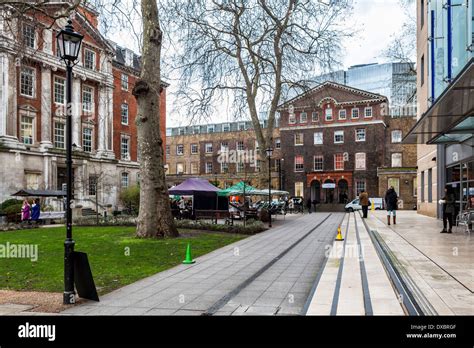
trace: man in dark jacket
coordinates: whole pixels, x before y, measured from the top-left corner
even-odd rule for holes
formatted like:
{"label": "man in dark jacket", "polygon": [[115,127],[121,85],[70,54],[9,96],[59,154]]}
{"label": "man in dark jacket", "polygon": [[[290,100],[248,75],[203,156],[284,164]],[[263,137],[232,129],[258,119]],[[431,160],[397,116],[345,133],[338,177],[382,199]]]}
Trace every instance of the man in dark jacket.
{"label": "man in dark jacket", "polygon": [[[452,186],[446,184],[445,190],[445,194],[443,198],[438,202],[443,205],[443,229],[440,233],[452,233],[452,229],[454,217],[456,209],[455,204],[455,195]],[[446,229],[449,221],[449,230]]]}
{"label": "man in dark jacket", "polygon": [[387,191],[385,197],[385,202],[387,210],[387,224],[390,225],[390,220],[392,214],[393,216],[393,223],[395,226],[396,222],[396,211],[398,207],[398,197],[396,191],[395,191],[393,186],[391,186]]}

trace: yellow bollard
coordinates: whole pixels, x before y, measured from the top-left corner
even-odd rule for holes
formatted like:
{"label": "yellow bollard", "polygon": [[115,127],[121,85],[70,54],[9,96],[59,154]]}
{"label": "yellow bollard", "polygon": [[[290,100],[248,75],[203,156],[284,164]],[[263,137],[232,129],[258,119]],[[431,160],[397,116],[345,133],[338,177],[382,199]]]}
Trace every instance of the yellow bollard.
{"label": "yellow bollard", "polygon": [[375,210],[375,205],[373,201],[371,204],[371,211],[374,212]]}
{"label": "yellow bollard", "polygon": [[344,241],[344,238],[342,236],[341,229],[340,225],[338,228],[338,232],[337,236],[335,240],[338,241]]}

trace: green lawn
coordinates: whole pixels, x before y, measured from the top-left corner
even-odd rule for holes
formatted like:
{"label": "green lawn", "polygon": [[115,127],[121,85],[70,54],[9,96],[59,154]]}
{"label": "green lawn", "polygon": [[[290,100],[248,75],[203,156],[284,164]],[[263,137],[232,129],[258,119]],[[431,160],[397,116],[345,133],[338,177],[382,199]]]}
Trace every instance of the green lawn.
{"label": "green lawn", "polygon": [[[194,258],[237,241],[246,236],[208,232],[196,232],[184,231],[182,237],[175,239],[151,240],[134,238],[135,227],[74,227],[73,234],[76,244],[75,250],[87,253],[96,285],[101,295],[112,290],[180,264],[184,258],[187,243],[190,241]],[[63,263],[65,227],[39,229],[7,232],[0,232],[0,245],[13,244],[38,244],[38,262],[33,262],[29,259],[0,258],[0,289],[63,292]],[[126,256],[127,249],[131,255]]]}

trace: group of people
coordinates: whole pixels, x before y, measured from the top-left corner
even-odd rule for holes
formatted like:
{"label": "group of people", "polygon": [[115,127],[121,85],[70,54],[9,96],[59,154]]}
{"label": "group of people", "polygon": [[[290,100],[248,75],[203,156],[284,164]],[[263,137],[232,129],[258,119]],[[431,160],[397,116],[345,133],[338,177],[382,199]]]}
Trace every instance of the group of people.
{"label": "group of people", "polygon": [[41,208],[39,199],[35,199],[32,204],[26,199],[25,199],[22,206],[21,211],[21,221],[24,222],[38,222],[40,217],[40,208]]}
{"label": "group of people", "polygon": [[[391,225],[391,217],[393,217],[393,224],[396,225],[396,211],[398,208],[398,196],[393,186],[391,186],[386,192],[384,199],[387,212],[387,225]],[[363,218],[367,219],[368,215],[368,210],[370,205],[372,204],[369,198],[368,193],[364,190],[362,190],[359,195],[359,204],[362,206]]]}

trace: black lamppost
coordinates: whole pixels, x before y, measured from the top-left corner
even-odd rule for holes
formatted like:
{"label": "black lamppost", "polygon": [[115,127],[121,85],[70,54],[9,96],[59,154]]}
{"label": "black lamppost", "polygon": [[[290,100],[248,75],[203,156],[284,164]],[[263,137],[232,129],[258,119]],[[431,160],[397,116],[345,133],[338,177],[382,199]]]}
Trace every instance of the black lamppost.
{"label": "black lamppost", "polygon": [[278,171],[279,169],[279,190],[282,191],[283,189],[283,178],[282,174],[283,172],[282,168],[284,163],[284,159],[283,157],[280,161]]}
{"label": "black lamppost", "polygon": [[68,20],[66,27],[57,34],[57,47],[61,59],[65,62],[67,75],[66,98],[66,154],[67,176],[66,211],[66,223],[67,233],[65,242],[64,271],[64,283],[63,304],[75,304],[74,276],[74,267],[73,260],[74,246],[75,242],[72,238],[72,184],[73,186],[72,177],[72,119],[72,69],[77,63],[83,36],[75,31],[72,25],[72,21]]}
{"label": "black lamppost", "polygon": [[271,191],[271,158],[273,153],[273,149],[270,147],[266,149],[266,153],[268,160],[268,176],[269,182],[268,186],[269,192],[268,199],[269,197],[269,206],[268,210],[269,218],[269,225],[270,229],[272,226],[271,207],[271,203],[272,201],[271,196],[272,198]]}

